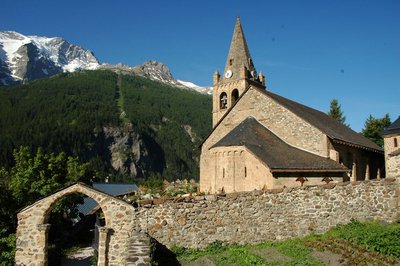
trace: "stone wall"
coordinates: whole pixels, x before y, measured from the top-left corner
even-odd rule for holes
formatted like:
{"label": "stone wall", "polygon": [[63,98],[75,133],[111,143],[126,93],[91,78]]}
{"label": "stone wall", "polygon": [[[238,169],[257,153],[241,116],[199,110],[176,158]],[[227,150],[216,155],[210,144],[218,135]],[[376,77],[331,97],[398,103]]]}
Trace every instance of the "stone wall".
{"label": "stone wall", "polygon": [[394,178],[392,177],[400,176],[400,136],[396,135],[385,135],[384,138],[385,157],[386,167],[386,173],[387,177]]}
{"label": "stone wall", "polygon": [[392,178],[397,176],[398,177],[397,179],[399,183],[400,181],[400,152],[399,154],[392,156],[388,156],[388,158],[386,162],[387,166],[387,176]]}
{"label": "stone wall", "polygon": [[392,179],[385,180],[363,181],[286,189],[227,194],[225,197],[212,195],[190,199],[182,199],[177,202],[169,201],[146,208],[139,206],[133,216],[135,230],[148,233],[159,242],[169,247],[175,245],[187,247],[203,247],[217,240],[240,244],[261,242],[269,240],[277,240],[323,232],[340,223],[347,223],[353,218],[361,221],[372,220],[382,220],[388,222],[393,222],[399,219],[399,202],[400,194],[398,184]]}
{"label": "stone wall", "polygon": [[203,164],[205,164],[211,173],[211,179],[203,183],[208,183],[210,187],[204,187],[203,191],[213,194],[224,189],[225,192],[229,193],[237,191],[250,191],[254,189],[263,189],[264,187],[273,188],[273,177],[267,166],[261,162],[243,146],[239,146],[235,147],[219,147],[212,150],[209,158],[206,157]]}

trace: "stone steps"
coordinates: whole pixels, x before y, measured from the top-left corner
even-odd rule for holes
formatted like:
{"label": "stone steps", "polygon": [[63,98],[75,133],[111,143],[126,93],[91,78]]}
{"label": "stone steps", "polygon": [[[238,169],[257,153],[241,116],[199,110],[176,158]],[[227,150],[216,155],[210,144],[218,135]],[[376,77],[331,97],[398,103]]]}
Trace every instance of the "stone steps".
{"label": "stone steps", "polygon": [[151,261],[150,256],[151,252],[150,247],[150,239],[146,234],[142,233],[134,232],[128,244],[128,248],[127,253],[128,251],[126,265],[129,266],[146,266],[151,265]]}

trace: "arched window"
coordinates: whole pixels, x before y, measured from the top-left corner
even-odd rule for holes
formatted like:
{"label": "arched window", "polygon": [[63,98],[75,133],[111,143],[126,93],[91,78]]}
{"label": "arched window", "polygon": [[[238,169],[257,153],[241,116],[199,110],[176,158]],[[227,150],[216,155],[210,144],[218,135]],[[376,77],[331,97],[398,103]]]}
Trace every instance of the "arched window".
{"label": "arched window", "polygon": [[238,89],[234,89],[232,92],[231,97],[231,103],[232,105],[237,101],[239,97],[239,93]]}
{"label": "arched window", "polygon": [[398,143],[397,138],[394,138],[394,147],[398,147]]}
{"label": "arched window", "polygon": [[226,109],[227,107],[227,95],[224,91],[222,94],[221,92],[220,99],[220,109]]}

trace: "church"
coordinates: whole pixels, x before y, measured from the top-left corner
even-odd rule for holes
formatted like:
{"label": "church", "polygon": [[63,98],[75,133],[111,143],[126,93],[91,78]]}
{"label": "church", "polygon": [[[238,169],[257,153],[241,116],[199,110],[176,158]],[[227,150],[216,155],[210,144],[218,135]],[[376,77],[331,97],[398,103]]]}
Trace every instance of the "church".
{"label": "church", "polygon": [[312,185],[381,178],[385,171],[383,150],[377,145],[324,113],[273,93],[266,85],[265,75],[257,72],[248,48],[239,17],[235,26],[230,48],[223,73],[215,72],[213,78],[213,102],[212,117],[213,129],[201,145],[200,168],[200,190],[205,193],[227,193],[243,191]]}

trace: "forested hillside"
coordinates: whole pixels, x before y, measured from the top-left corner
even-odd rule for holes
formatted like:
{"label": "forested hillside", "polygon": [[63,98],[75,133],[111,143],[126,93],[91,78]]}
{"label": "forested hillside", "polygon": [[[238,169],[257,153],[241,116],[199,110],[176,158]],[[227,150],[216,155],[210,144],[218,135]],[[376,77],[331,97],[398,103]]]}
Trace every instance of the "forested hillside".
{"label": "forested hillside", "polygon": [[[202,139],[207,135],[211,128],[211,97],[198,94],[198,93],[171,87],[160,83],[155,86],[156,83],[148,79],[131,76],[123,76],[121,84],[121,96],[124,100],[123,107],[134,128],[143,136],[148,136],[155,141],[152,145],[158,145],[162,148],[163,156],[155,158],[164,160],[165,166],[163,176],[169,179],[180,178],[192,178],[198,175],[198,167],[199,151],[198,147]],[[154,147],[152,150],[157,151]]]}
{"label": "forested hillside", "polygon": [[[11,87],[1,87],[0,92],[0,166],[9,167],[13,166],[12,151],[21,146],[29,146],[34,153],[41,146],[45,152],[64,152],[68,155],[78,156],[81,162],[88,162],[93,173],[100,180],[110,175],[112,181],[131,181],[136,177],[146,178],[152,176],[169,179],[184,178],[198,178],[198,161],[199,153],[198,146],[201,140],[211,130],[211,97],[194,92],[173,87],[141,77],[133,76],[119,76],[113,72],[103,70],[63,74],[47,79],[39,80],[28,84]],[[127,139],[116,152],[108,147],[123,138]],[[122,166],[129,164],[129,167],[114,168],[116,157]],[[109,136],[110,127],[114,131],[113,136]],[[128,171],[133,167],[139,170]],[[141,148],[134,149],[135,144]],[[123,136],[118,139],[114,135]]]}

